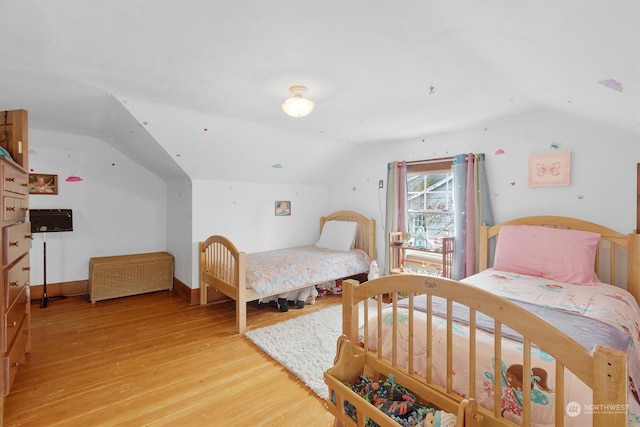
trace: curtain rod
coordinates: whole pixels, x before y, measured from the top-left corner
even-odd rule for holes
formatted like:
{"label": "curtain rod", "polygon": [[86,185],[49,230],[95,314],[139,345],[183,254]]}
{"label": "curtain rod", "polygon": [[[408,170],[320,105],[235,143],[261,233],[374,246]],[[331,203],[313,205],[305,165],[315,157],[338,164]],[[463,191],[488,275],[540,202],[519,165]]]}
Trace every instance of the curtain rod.
{"label": "curtain rod", "polygon": [[437,163],[445,161],[452,161],[454,157],[447,157],[443,158],[439,158],[426,160],[408,161],[405,163],[408,165],[417,165],[424,164]]}

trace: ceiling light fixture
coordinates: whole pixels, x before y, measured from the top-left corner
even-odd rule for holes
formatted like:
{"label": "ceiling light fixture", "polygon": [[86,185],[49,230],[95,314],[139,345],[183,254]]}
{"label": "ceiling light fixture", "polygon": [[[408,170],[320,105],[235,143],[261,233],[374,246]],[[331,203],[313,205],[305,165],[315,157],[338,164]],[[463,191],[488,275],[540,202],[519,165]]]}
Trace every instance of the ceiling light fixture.
{"label": "ceiling light fixture", "polygon": [[307,88],[303,86],[293,86],[288,89],[292,93],[293,97],[286,100],[282,105],[283,111],[290,116],[295,117],[304,117],[311,113],[314,108],[314,102],[302,96],[307,93]]}

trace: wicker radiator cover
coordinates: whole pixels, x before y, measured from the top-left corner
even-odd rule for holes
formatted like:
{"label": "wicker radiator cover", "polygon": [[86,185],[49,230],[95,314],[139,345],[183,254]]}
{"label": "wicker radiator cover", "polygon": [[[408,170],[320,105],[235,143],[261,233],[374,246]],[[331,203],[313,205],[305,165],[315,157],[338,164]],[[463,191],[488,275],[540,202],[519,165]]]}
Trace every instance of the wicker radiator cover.
{"label": "wicker radiator cover", "polygon": [[148,253],[91,258],[89,269],[89,285],[90,299],[92,303],[102,300],[140,294],[150,292],[173,289],[173,269],[174,257],[169,253],[163,252]]}

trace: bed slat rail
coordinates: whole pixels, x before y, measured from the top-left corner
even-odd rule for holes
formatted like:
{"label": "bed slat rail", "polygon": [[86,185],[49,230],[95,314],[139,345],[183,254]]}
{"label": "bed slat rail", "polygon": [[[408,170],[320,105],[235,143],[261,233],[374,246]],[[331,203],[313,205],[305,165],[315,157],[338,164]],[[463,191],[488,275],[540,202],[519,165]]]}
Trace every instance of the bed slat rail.
{"label": "bed slat rail", "polygon": [[493,383],[494,397],[494,415],[497,419],[501,414],[502,381],[498,380],[499,373],[502,373],[502,364],[501,366],[502,356],[501,346],[502,340],[502,329],[501,324],[498,320],[494,320],[494,354],[493,358],[494,364],[493,369],[494,379]]}
{"label": "bed slat rail", "polygon": [[555,419],[558,420],[558,425],[563,426],[564,424],[564,415],[567,407],[563,404],[565,399],[563,397],[565,393],[564,380],[564,376],[565,370],[564,365],[560,362],[556,360],[555,383]]}

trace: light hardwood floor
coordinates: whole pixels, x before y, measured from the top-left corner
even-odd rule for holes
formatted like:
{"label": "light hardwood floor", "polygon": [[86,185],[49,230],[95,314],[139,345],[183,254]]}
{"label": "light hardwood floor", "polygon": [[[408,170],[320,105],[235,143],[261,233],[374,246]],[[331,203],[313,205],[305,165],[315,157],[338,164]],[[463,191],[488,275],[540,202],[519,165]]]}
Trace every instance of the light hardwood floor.
{"label": "light hardwood floor", "polygon": [[[20,368],[5,404],[4,426],[251,426],[330,426],[334,422],[323,401],[284,368],[261,351],[248,340],[233,331],[235,316],[233,303],[225,303],[203,307],[190,307],[170,291],[98,302],[94,304],[81,297],[50,300],[47,309],[41,309],[37,301],[32,302],[32,350],[25,365]],[[319,297],[317,304],[281,313],[273,308],[248,310],[248,326],[255,328],[340,303],[340,296]]]}

